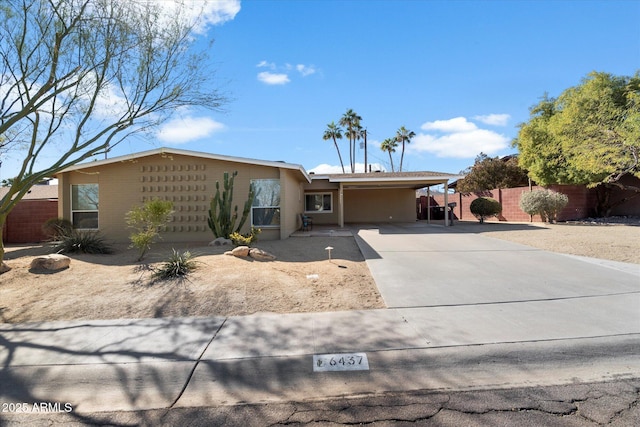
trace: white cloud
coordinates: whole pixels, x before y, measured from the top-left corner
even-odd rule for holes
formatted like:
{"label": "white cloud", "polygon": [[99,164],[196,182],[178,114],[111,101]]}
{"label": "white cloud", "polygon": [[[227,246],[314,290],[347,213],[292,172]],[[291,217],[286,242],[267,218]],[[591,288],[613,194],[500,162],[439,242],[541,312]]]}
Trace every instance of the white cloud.
{"label": "white cloud", "polygon": [[285,63],[284,65],[278,65],[272,62],[262,60],[255,66],[259,68],[268,68],[273,72],[266,71],[260,72],[257,76],[258,80],[266,84],[273,85],[283,85],[290,82],[290,75],[295,69],[303,78],[316,73],[317,71],[316,67],[312,65],[298,64],[295,67],[289,63]]}
{"label": "white cloud", "polygon": [[269,68],[273,70],[275,70],[276,66],[274,63],[267,62],[266,60],[263,60],[256,65],[256,67],[261,68]]}
{"label": "white cloud", "polygon": [[[307,171],[312,172],[319,175],[326,174],[342,174],[342,167],[338,165],[321,164]],[[386,170],[384,166],[378,163],[370,164],[372,171],[384,171]],[[356,163],[355,168],[356,172],[364,172],[364,163]],[[351,171],[349,164],[345,164],[345,173],[350,173]]]}
{"label": "white cloud", "polygon": [[424,123],[421,127],[421,129],[426,130],[432,130],[444,132],[465,132],[472,131],[477,129],[476,125],[470,122],[464,117],[458,117],[453,119],[443,120],[439,120],[431,122]]}
{"label": "white cloud", "polygon": [[181,117],[170,120],[161,127],[157,133],[157,138],[164,142],[176,144],[180,144],[203,138],[209,136],[213,133],[224,129],[224,125],[208,117]]}
{"label": "white cloud", "polygon": [[211,25],[219,25],[234,19],[241,9],[240,0],[185,0],[181,1],[173,0],[153,0],[157,6],[162,9],[166,16],[170,19],[176,16],[181,16],[194,26],[194,31],[198,34],[204,34]]}
{"label": "white cloud", "polygon": [[508,114],[490,114],[488,115],[482,115],[474,116],[473,119],[489,125],[496,126],[506,126],[511,116]]}
{"label": "white cloud", "polygon": [[[407,148],[407,152],[420,153],[424,152],[433,154],[438,157],[459,158],[473,158],[481,152],[488,154],[493,154],[507,147],[509,140],[506,136],[490,130],[478,128],[474,123],[470,122],[463,116],[451,119],[428,122],[422,125],[421,129],[432,132],[418,133]],[[508,119],[508,115],[499,115],[504,117],[493,117],[489,119],[496,123]]]}
{"label": "white cloud", "polygon": [[[211,0],[206,2],[203,8],[203,23],[205,26],[210,25],[218,25],[234,19],[236,15],[241,10],[240,0]],[[201,2],[195,1],[196,4]]]}
{"label": "white cloud", "polygon": [[425,152],[434,154],[438,157],[467,158],[472,158],[476,156],[481,152],[488,154],[493,154],[507,147],[509,139],[503,135],[494,132],[489,130],[478,129],[468,132],[459,132],[438,136],[421,133],[417,135],[407,147],[407,152]]}
{"label": "white cloud", "polygon": [[259,81],[269,85],[283,85],[290,82],[290,80],[287,74],[278,73],[264,72],[260,72],[257,77]]}
{"label": "white cloud", "polygon": [[316,73],[316,70],[314,66],[309,66],[302,64],[297,64],[296,67],[297,71],[304,77]]}

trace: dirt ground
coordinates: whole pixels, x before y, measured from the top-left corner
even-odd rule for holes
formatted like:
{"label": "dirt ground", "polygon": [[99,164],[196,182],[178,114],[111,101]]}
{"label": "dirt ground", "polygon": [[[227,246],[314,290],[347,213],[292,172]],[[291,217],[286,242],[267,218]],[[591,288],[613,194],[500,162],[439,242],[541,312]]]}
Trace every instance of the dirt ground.
{"label": "dirt ground", "polygon": [[[219,316],[242,315],[260,312],[290,313],[382,308],[384,304],[353,237],[294,237],[281,241],[259,241],[256,246],[278,256],[275,261],[263,262],[223,255],[228,248],[166,243],[155,245],[143,263],[135,263],[136,252],[125,245],[115,246],[116,252],[110,255],[69,255],[72,259],[70,268],[53,273],[29,271],[29,265],[35,255],[53,252],[48,245],[8,247],[5,259],[12,270],[0,276],[0,321],[7,323],[78,319],[135,318],[183,316]],[[640,226],[626,225],[608,225],[532,224],[456,222],[455,232],[480,233],[487,236],[516,242],[552,251],[640,264]],[[170,254],[172,247],[181,250],[190,250],[199,262],[198,269],[183,281],[152,281],[152,269]],[[332,261],[328,260],[326,246],[333,246]]]}
{"label": "dirt ground", "polygon": [[[264,262],[222,254],[231,247],[214,247],[164,243],[153,246],[143,263],[135,263],[137,253],[125,245],[116,246],[114,255],[68,254],[72,258],[70,268],[53,273],[29,272],[29,265],[35,255],[52,252],[50,247],[8,247],[5,261],[13,269],[0,276],[0,320],[6,323],[78,319],[136,318],[190,316],[227,316],[266,312],[287,313],[382,308],[384,304],[353,237],[294,237],[281,241],[260,241],[256,246],[277,256],[275,261]],[[171,252],[172,246],[179,250],[190,250],[199,263],[198,267],[185,281],[153,281],[152,268],[158,266]],[[327,246],[332,246],[332,262],[328,261]]]}
{"label": "dirt ground", "polygon": [[635,221],[629,224],[583,224],[561,223],[557,224],[488,222],[484,224],[469,221],[457,222],[455,226],[468,232],[478,233],[491,237],[523,244],[554,252],[604,259],[615,261],[640,264],[640,222]]}

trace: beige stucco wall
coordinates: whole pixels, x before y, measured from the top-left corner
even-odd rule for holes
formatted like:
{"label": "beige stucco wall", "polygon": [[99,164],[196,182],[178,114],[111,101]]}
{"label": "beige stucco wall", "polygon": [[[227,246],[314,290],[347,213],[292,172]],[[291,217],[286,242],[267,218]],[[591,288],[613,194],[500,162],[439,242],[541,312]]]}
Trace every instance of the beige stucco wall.
{"label": "beige stucco wall", "polygon": [[287,169],[281,169],[281,220],[280,239],[286,238],[300,227],[299,215],[303,210],[303,183],[295,179],[295,172]]}
{"label": "beige stucco wall", "polygon": [[344,223],[394,222],[410,222],[416,220],[415,196],[415,190],[411,189],[350,189],[344,188]]}
{"label": "beige stucco wall", "polygon": [[[327,180],[321,180],[317,179],[312,181],[312,183],[304,185],[304,194],[323,193],[332,193],[332,212],[310,212],[306,214],[313,218],[312,219],[314,225],[318,225],[329,224],[334,225],[339,223],[339,212],[338,208],[339,204],[339,194],[338,192],[339,184],[330,182]],[[304,209],[304,198],[302,201],[302,209]]]}
{"label": "beige stucco wall", "polygon": [[[99,228],[110,240],[127,242],[131,230],[126,227],[124,216],[132,207],[152,198],[162,198],[173,202],[175,211],[167,230],[163,235],[163,240],[169,242],[203,242],[212,240],[214,236],[207,224],[208,212],[211,197],[215,194],[215,182],[220,181],[221,188],[224,172],[238,171],[234,184],[233,203],[238,205],[238,212],[240,217],[247,198],[251,179],[280,179],[281,190],[286,196],[281,198],[281,221],[285,227],[272,229],[263,228],[260,238],[266,240],[287,237],[292,229],[292,221],[299,206],[286,206],[292,194],[296,194],[291,188],[299,188],[301,178],[296,178],[296,172],[288,171],[282,173],[280,168],[179,155],[157,155],[64,173],[59,175],[60,194],[59,213],[64,218],[71,219],[71,207],[70,188],[72,184],[99,183]],[[241,231],[248,232],[250,228],[249,218]]]}
{"label": "beige stucco wall", "polygon": [[[322,194],[331,193],[332,197],[332,211],[310,212],[305,213],[312,218],[314,225],[333,224],[339,224],[339,195],[338,190],[322,190],[316,189],[310,190],[308,189],[303,193],[308,194]],[[304,208],[304,199],[302,208]]]}

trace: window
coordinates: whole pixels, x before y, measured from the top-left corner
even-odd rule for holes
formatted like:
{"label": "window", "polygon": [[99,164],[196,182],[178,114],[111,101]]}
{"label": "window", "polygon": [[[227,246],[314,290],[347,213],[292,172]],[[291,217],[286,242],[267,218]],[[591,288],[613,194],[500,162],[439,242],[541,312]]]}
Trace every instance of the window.
{"label": "window", "polygon": [[79,229],[98,229],[98,215],[99,197],[98,184],[80,184],[71,186],[72,200],[71,209],[72,223],[74,228]]}
{"label": "window", "polygon": [[255,194],[251,210],[251,222],[252,226],[266,228],[280,226],[280,183],[278,179],[257,179],[251,181],[251,187]]}
{"label": "window", "polygon": [[309,193],[305,195],[305,212],[310,213],[332,213],[332,193]]}

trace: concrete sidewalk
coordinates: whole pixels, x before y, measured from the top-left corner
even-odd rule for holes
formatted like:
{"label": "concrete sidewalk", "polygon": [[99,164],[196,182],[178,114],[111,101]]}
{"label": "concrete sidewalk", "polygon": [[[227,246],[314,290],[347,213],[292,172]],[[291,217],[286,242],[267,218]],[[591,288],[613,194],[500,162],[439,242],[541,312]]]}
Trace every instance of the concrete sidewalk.
{"label": "concrete sidewalk", "polygon": [[[475,235],[460,235],[399,227],[380,230],[360,229],[357,237],[389,309],[324,313],[280,314],[264,313],[239,317],[82,321],[0,325],[0,402],[8,403],[68,402],[76,413],[304,400],[411,390],[460,390],[560,384],[640,377],[640,276],[605,265],[551,254],[520,245],[513,245]],[[486,276],[482,270],[502,256],[509,260],[500,264],[507,274]],[[335,354],[330,371],[320,371],[319,355]],[[348,365],[356,353],[368,362],[367,369]],[[533,275],[521,276],[519,268],[540,265]]]}

